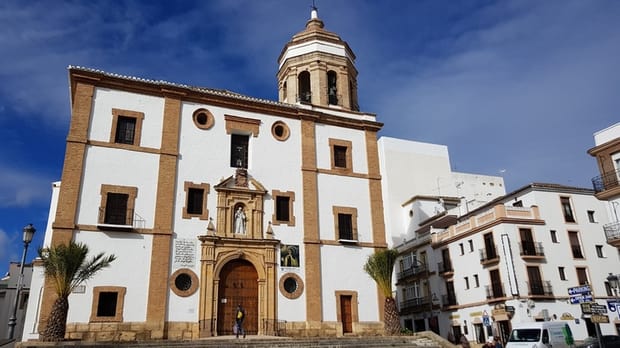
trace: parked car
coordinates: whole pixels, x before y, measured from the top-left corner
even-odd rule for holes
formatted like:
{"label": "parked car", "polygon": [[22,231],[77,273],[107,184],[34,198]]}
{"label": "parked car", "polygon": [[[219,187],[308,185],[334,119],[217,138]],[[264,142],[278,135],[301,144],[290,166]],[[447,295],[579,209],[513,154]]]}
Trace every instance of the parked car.
{"label": "parked car", "polygon": [[[604,348],[620,348],[620,336],[616,335],[605,335],[601,336],[601,340],[602,338]],[[587,337],[582,343],[577,345],[576,348],[599,348],[599,343],[597,337]]]}

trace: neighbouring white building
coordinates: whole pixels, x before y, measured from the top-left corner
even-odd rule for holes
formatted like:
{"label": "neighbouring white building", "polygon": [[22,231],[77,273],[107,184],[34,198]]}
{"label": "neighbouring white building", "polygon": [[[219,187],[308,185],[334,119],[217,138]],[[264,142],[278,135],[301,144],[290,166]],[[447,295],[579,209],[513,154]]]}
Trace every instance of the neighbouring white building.
{"label": "neighbouring white building", "polygon": [[[576,340],[595,335],[595,326],[589,314],[583,314],[579,302],[594,301],[611,311],[610,324],[600,324],[603,334],[617,334],[614,324],[620,323],[615,308],[615,298],[607,278],[610,272],[618,272],[620,259],[616,248],[608,244],[602,227],[608,224],[606,203],[596,199],[593,190],[552,184],[533,183],[461,215],[457,201],[447,207],[447,213],[439,213],[425,222],[426,228],[419,227],[406,244],[399,246],[404,259],[397,268],[397,279],[400,308],[405,326],[417,331],[431,329],[445,337],[458,338],[463,332],[471,342],[484,343],[489,336],[497,335],[505,342],[513,324],[527,321],[560,320],[569,324]],[[577,289],[583,296],[572,292],[571,288]],[[444,222],[449,226],[433,227]],[[411,210],[405,205],[404,211]]]}
{"label": "neighbouring white building", "polygon": [[[591,148],[588,153],[596,158],[600,174],[592,179],[597,198],[609,202],[607,207],[611,222],[604,227],[608,242],[616,247],[620,247],[620,122],[613,125],[594,134],[595,147]],[[620,273],[620,269],[616,271]]]}
{"label": "neighbouring white building", "polygon": [[[54,184],[49,221],[45,237],[45,246],[74,241],[87,243],[93,252],[115,253],[117,260],[69,297],[67,338],[103,341],[112,340],[188,339],[232,333],[234,308],[241,303],[247,311],[245,327],[249,334],[272,335],[286,330],[287,335],[314,336],[339,336],[345,334],[375,334],[383,331],[382,299],[373,280],[362,271],[368,255],[386,247],[377,133],[382,128],[375,115],[358,111],[357,76],[352,49],[339,36],[324,29],[315,9],[305,28],[287,43],[279,58],[278,84],[279,102],[263,100],[225,91],[131,77],[80,67],[69,67],[71,106],[71,121],[61,182]],[[41,267],[36,264],[24,339],[37,339],[55,297],[45,285]]]}

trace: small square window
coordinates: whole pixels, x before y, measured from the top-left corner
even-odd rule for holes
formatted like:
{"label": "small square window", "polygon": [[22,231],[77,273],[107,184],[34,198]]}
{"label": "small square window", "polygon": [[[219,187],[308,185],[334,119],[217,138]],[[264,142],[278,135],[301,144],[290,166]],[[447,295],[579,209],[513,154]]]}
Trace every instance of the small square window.
{"label": "small square window", "polygon": [[589,221],[589,222],[593,223],[596,223],[595,216],[595,212],[591,210],[588,210],[587,213]]}
{"label": "small square window", "polygon": [[133,145],[134,141],[136,126],[136,119],[131,117],[119,116],[118,119],[116,131],[115,142],[123,144],[129,144]]}
{"label": "small square window", "polygon": [[558,267],[558,271],[560,279],[561,280],[566,280],[565,268],[563,267]]}
{"label": "small square window", "polygon": [[94,287],[93,292],[93,301],[91,311],[90,322],[123,322],[123,314],[124,300],[126,292],[126,287],[106,286],[102,286],[100,287]]}
{"label": "small square window", "polygon": [[290,226],[295,226],[295,218],[293,212],[293,202],[295,198],[295,193],[290,191],[284,192],[276,190],[271,192],[274,200],[274,213],[272,217],[272,221],[273,225],[279,225],[284,224]]}
{"label": "small square window", "polygon": [[190,219],[196,217],[202,220],[208,220],[208,210],[206,207],[207,198],[210,188],[209,184],[202,183],[198,184],[190,182],[184,182],[184,188],[186,196],[185,206],[183,208],[183,219]]}
{"label": "small square window", "polygon": [[550,234],[552,242],[554,243],[558,243],[557,234],[558,233],[554,230],[550,230]]}
{"label": "small square window", "polygon": [[112,114],[113,118],[111,131],[110,142],[121,145],[140,145],[141,133],[142,125],[145,113],[128,110],[112,109]]}
{"label": "small square window", "polygon": [[137,193],[137,188],[132,187],[109,185],[104,185],[101,185],[101,204],[99,208],[99,217],[98,219],[99,229],[124,229],[128,226],[133,226],[134,222],[134,210]]}
{"label": "small square window", "polygon": [[118,292],[101,292],[99,295],[99,300],[97,306],[97,317],[114,317],[116,314],[116,309],[118,297]]}
{"label": "small square window", "polygon": [[336,238],[341,241],[358,241],[357,230],[357,209],[353,208],[343,207],[333,207],[333,211],[335,222]]}
{"label": "small square window", "polygon": [[187,213],[189,214],[198,215],[202,214],[203,208],[203,202],[204,190],[197,188],[189,188],[187,196]]}
{"label": "small square window", "polygon": [[329,139],[329,144],[331,151],[331,169],[339,172],[352,173],[352,142],[350,141],[335,139]]}

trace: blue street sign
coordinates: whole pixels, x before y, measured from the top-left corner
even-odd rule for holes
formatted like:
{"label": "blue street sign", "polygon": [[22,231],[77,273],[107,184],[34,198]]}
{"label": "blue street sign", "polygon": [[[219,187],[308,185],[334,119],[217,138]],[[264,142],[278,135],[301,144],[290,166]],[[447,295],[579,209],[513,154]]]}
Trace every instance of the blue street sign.
{"label": "blue street sign", "polygon": [[491,326],[489,317],[487,316],[483,316],[483,325],[489,327],[487,326]]}
{"label": "blue street sign", "polygon": [[607,306],[610,312],[616,312],[618,308],[619,306],[620,308],[620,300],[607,300]]}
{"label": "blue street sign", "polygon": [[584,285],[580,286],[568,288],[568,293],[570,296],[575,295],[589,294],[591,293],[591,289],[589,285]]}
{"label": "blue street sign", "polygon": [[578,295],[570,296],[570,303],[572,304],[576,304],[584,302],[592,302],[593,300],[593,298],[591,294],[587,294],[589,295]]}

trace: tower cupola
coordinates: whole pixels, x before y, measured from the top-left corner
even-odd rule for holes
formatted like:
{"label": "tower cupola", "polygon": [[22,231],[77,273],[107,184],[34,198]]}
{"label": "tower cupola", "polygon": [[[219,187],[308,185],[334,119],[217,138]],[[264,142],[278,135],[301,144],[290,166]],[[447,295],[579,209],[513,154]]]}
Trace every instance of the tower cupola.
{"label": "tower cupola", "polygon": [[354,65],[355,55],[346,42],[341,39],[337,34],[325,30],[323,21],[319,18],[317,9],[313,6],[310,18],[307,22],[304,30],[294,35],[290,41],[285,45],[278,59],[279,69],[277,74],[279,95],[279,101],[289,103],[303,103],[327,107],[333,107],[357,111],[359,110],[357,92],[357,71]]}

